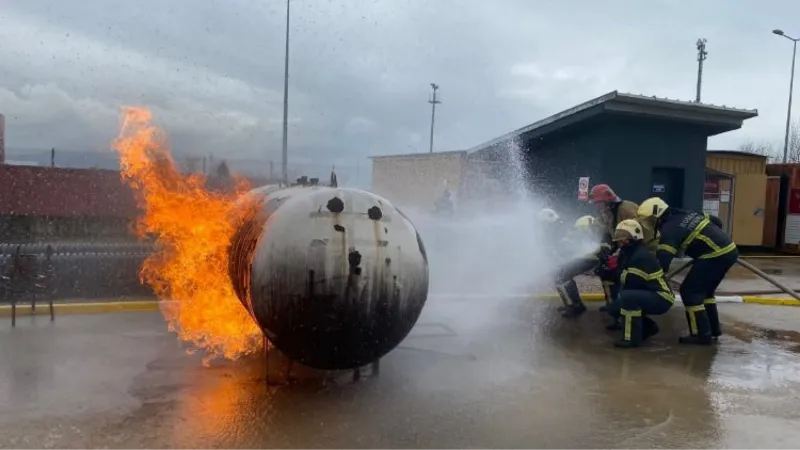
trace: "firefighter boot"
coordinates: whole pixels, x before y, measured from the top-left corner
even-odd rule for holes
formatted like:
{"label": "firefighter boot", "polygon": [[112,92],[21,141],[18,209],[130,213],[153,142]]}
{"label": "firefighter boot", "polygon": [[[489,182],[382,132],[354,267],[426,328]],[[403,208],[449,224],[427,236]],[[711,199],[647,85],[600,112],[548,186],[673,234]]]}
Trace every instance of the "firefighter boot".
{"label": "firefighter boot", "polygon": [[679,343],[693,345],[708,345],[712,344],[711,330],[708,316],[703,304],[694,306],[686,306],[686,310],[689,320],[689,326],[690,334],[679,338]]}
{"label": "firefighter boot", "polygon": [[711,333],[712,338],[718,338],[722,334],[721,330],[721,326],[716,302],[715,298],[704,299],[704,304],[705,308],[709,321]]}
{"label": "firefighter boot", "polygon": [[654,320],[647,316],[643,316],[642,325],[643,323],[642,329],[643,333],[642,336],[642,340],[645,341],[659,333],[659,328],[657,324]]}
{"label": "firefighter boot", "polygon": [[638,347],[641,343],[643,335],[642,312],[641,310],[630,310],[622,309],[621,312],[623,320],[623,334],[622,338],[614,343],[614,346],[620,348],[629,348]]}
{"label": "firefighter boot", "polygon": [[571,280],[563,285],[564,291],[569,299],[570,307],[562,313],[562,317],[569,318],[577,317],[585,313],[587,309],[580,297],[580,292],[574,280]]}
{"label": "firefighter boot", "polygon": [[608,281],[602,281],[602,285],[603,287],[605,304],[599,308],[599,312],[608,312],[610,304],[613,300],[612,289],[612,283]]}
{"label": "firefighter boot", "polygon": [[606,326],[606,330],[610,331],[623,330],[623,325],[621,313],[621,306],[615,297],[615,299],[613,302],[609,304],[606,312],[613,320],[611,324]]}
{"label": "firefighter boot", "polygon": [[563,305],[559,306],[556,310],[560,313],[563,313],[568,310],[569,310],[572,305],[571,299],[569,297],[565,289],[566,283],[561,284],[556,284],[556,291],[562,301]]}

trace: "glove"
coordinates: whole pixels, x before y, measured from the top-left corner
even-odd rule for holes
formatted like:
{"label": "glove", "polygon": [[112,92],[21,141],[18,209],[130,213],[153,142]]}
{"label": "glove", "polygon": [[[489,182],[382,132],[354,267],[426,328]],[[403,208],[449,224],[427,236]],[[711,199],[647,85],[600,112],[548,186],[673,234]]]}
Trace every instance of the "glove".
{"label": "glove", "polygon": [[602,279],[608,280],[612,280],[617,278],[619,270],[619,266],[618,261],[616,255],[608,255],[598,266],[595,270],[595,275]]}

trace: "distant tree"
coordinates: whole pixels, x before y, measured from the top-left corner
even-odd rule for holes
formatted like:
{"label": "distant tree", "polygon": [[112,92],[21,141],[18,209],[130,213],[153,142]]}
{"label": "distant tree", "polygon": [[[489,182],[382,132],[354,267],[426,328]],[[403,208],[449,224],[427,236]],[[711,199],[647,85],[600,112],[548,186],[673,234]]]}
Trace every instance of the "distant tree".
{"label": "distant tree", "polygon": [[[787,154],[787,162],[792,163],[796,163],[800,162],[800,122],[796,122],[792,124],[790,129],[789,142]],[[781,154],[781,162],[782,160],[782,152]]]}
{"label": "distant tree", "polygon": [[235,185],[235,181],[226,162],[224,160],[218,164],[212,175],[207,178],[205,184],[206,188],[214,191],[225,192],[233,192]]}
{"label": "distant tree", "polygon": [[216,170],[216,176],[222,180],[230,179],[231,175],[230,170],[226,162],[223,160],[218,166]]}
{"label": "distant tree", "polygon": [[[783,162],[784,138],[773,142],[765,141],[756,142],[748,139],[739,146],[739,151],[763,155],[767,157],[769,163],[778,163]],[[790,128],[787,155],[787,163],[800,163],[800,120],[792,124]]]}
{"label": "distant tree", "polygon": [[771,143],[764,141],[757,143],[751,140],[747,140],[739,146],[738,150],[742,152],[761,155],[767,157],[769,162],[774,162],[777,156],[777,152],[776,152],[774,147]]}

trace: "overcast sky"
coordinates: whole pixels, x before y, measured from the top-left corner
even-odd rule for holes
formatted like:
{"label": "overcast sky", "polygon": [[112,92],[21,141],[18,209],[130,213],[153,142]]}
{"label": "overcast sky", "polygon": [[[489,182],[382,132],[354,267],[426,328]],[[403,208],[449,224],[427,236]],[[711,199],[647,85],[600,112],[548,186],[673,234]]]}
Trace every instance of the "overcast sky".
{"label": "overcast sky", "polygon": [[[708,38],[703,97],[704,102],[759,109],[760,117],[746,122],[744,129],[711,139],[711,148],[736,148],[744,139],[782,141],[792,51],[791,42],[770,33],[775,27],[800,37],[800,2],[725,0],[292,0],[289,162],[310,161],[351,165],[369,155],[427,151],[430,125],[429,82],[439,83],[442,103],[437,110],[435,150],[465,149],[612,90],[693,100],[696,80],[696,39]],[[285,0],[0,0],[0,112],[6,114],[8,147],[96,149],[104,152],[117,131],[119,107],[128,103],[150,107],[181,151],[270,158],[279,164],[281,145]]]}

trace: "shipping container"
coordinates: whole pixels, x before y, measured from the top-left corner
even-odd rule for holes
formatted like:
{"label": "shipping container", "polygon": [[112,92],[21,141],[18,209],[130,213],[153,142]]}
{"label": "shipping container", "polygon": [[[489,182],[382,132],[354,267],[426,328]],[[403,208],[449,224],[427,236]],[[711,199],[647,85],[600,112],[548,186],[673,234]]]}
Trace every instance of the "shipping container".
{"label": "shipping container", "polygon": [[[737,244],[744,246],[763,246],[765,238],[764,224],[767,216],[766,205],[767,179],[766,168],[767,157],[761,155],[735,151],[717,150],[709,150],[706,157],[707,179],[711,175],[720,180],[719,201],[720,218],[726,223],[727,230]],[[704,210],[707,202],[704,193]],[[721,174],[726,174],[730,177],[726,179]]]}
{"label": "shipping container", "polygon": [[800,164],[768,164],[767,173],[771,178],[772,187],[768,192],[771,201],[777,206],[775,226],[776,232],[776,248],[793,253],[800,253]]}

